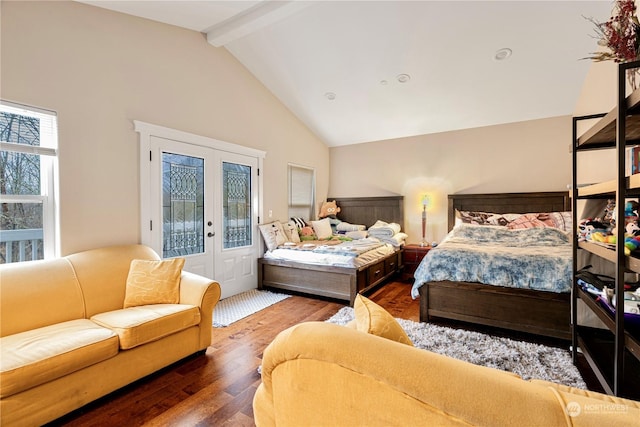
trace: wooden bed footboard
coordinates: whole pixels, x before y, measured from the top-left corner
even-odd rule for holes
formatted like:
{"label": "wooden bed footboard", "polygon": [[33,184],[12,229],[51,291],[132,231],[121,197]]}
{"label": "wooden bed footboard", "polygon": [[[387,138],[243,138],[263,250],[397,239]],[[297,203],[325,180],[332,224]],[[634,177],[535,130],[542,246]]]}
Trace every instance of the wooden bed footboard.
{"label": "wooden bed footboard", "polygon": [[357,294],[367,292],[380,285],[400,270],[402,263],[402,251],[398,250],[371,264],[358,268],[326,266],[307,264],[291,261],[260,258],[258,262],[258,289],[271,288],[296,292],[314,296],[318,296],[347,301],[352,305]]}
{"label": "wooden bed footboard", "polygon": [[570,321],[570,294],[508,288],[477,283],[439,281],[428,282],[419,288],[420,296],[420,321],[428,323],[432,317],[461,321],[568,340],[571,338]]}
{"label": "wooden bed footboard", "polygon": [[315,266],[287,261],[272,260],[261,258],[259,262],[259,270],[258,289],[273,288],[343,300],[350,300],[351,293],[355,295],[357,287],[357,270],[353,268],[324,267],[321,271]]}

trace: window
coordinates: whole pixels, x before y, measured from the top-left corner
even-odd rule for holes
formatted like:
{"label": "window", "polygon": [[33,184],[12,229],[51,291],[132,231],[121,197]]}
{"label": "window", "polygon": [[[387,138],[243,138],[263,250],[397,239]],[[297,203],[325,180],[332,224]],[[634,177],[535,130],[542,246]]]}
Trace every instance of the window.
{"label": "window", "polygon": [[288,207],[288,217],[300,217],[306,220],[310,220],[314,218],[315,182],[315,171],[311,168],[289,164],[288,167],[289,194]]}
{"label": "window", "polygon": [[7,263],[50,258],[56,255],[55,182],[57,159],[57,118],[55,113],[11,103],[0,101],[0,263]]}
{"label": "window", "polygon": [[227,162],[223,162],[223,245],[224,249],[246,246],[252,246],[251,189],[251,168],[245,165]]}

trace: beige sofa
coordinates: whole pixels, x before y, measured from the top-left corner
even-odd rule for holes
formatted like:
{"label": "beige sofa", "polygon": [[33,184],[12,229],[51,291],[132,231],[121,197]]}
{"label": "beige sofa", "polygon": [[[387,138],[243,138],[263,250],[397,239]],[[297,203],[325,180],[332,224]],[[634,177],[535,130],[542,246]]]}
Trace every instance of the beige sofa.
{"label": "beige sofa", "polygon": [[179,303],[146,305],[123,309],[128,274],[132,259],[157,260],[159,256],[147,246],[127,245],[90,250],[53,260],[35,261],[0,266],[0,422],[1,426],[18,425],[38,425],[48,422],[189,355],[205,350],[210,345],[213,309],[220,296],[220,287],[217,282],[185,272],[176,277],[179,282]]}
{"label": "beige sofa", "polygon": [[[640,426],[640,402],[627,400],[538,380],[526,381],[514,374],[461,361],[401,343],[408,337],[389,322],[362,328],[356,304],[356,326],[347,327],[321,322],[310,322],[297,325],[280,333],[264,352],[262,368],[262,382],[255,395],[253,404],[255,421],[258,427],[275,426],[470,426]],[[374,323],[380,316],[379,312],[369,316]]]}

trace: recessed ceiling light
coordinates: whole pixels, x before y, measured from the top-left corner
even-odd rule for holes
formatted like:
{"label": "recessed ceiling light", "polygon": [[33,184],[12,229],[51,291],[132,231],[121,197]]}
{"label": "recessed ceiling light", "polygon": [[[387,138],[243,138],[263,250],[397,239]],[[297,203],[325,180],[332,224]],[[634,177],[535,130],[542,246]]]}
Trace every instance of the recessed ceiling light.
{"label": "recessed ceiling light", "polygon": [[326,92],[324,96],[329,100],[331,101],[335,99],[336,98],[336,94],[332,92]]}
{"label": "recessed ceiling light", "polygon": [[401,74],[397,75],[397,81],[401,83],[405,83],[409,81],[411,79],[410,75],[402,73],[404,74]]}
{"label": "recessed ceiling light", "polygon": [[508,59],[512,54],[512,50],[509,48],[504,48],[497,50],[494,56],[494,60],[500,61]]}

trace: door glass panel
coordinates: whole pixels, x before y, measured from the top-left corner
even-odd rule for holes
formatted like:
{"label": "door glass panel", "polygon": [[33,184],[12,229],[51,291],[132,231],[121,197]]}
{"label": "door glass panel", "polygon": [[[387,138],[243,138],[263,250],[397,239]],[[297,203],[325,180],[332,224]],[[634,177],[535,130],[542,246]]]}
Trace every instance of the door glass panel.
{"label": "door glass panel", "polygon": [[204,159],[201,158],[162,152],[162,169],[163,183],[162,188],[163,242],[163,258],[203,253],[204,248]]}
{"label": "door glass panel", "polygon": [[223,162],[223,222],[222,226],[223,236],[223,249],[252,245],[251,213],[251,169],[249,166],[232,163]]}

